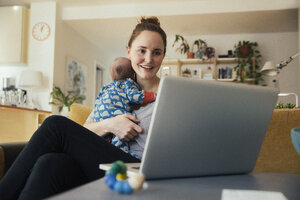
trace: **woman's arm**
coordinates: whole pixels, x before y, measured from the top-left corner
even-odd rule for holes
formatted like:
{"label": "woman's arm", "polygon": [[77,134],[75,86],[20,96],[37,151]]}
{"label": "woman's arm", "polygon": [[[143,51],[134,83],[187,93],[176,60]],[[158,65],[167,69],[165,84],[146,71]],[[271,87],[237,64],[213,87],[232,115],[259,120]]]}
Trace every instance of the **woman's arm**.
{"label": "woman's arm", "polygon": [[122,115],[118,115],[118,116],[103,120],[99,122],[86,122],[83,126],[95,133],[101,136],[103,136],[109,133],[112,133],[122,139],[128,142],[129,141],[133,139],[140,133],[142,132],[142,128],[135,123],[136,121],[138,124],[139,120],[134,116],[129,114],[124,114]]}

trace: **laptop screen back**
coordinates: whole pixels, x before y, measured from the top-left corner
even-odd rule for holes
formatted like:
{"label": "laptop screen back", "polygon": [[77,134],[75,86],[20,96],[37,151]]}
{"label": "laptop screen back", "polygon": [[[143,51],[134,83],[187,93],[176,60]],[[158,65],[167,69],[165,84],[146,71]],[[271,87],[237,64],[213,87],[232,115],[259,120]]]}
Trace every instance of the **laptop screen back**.
{"label": "laptop screen back", "polygon": [[252,170],[256,162],[277,98],[277,91],[265,87],[231,83],[222,83],[214,81],[203,81],[185,78],[167,77],[161,80],[160,86],[151,121],[147,140],[141,166],[141,172],[149,179],[185,177],[212,175],[231,174],[247,173]]}

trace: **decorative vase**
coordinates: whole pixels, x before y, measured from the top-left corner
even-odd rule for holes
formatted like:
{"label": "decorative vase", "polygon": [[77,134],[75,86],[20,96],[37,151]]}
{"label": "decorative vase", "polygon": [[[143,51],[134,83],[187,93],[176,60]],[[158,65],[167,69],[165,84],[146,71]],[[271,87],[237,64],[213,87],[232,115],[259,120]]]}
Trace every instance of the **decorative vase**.
{"label": "decorative vase", "polygon": [[195,53],[193,52],[187,52],[187,58],[194,58],[195,57]]}
{"label": "decorative vase", "polygon": [[203,53],[199,48],[196,52],[195,57],[199,59],[203,58]]}
{"label": "decorative vase", "polygon": [[65,106],[62,108],[62,112],[61,110],[60,115],[67,117],[69,117],[70,113],[70,112],[67,106]]}

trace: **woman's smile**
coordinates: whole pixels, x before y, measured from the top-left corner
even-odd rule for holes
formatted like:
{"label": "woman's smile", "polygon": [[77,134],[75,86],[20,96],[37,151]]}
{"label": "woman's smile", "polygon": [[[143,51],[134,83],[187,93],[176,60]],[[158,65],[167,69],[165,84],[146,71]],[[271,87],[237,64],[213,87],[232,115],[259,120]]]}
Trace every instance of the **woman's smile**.
{"label": "woman's smile", "polygon": [[144,65],[139,65],[140,67],[148,71],[150,71],[155,67]]}

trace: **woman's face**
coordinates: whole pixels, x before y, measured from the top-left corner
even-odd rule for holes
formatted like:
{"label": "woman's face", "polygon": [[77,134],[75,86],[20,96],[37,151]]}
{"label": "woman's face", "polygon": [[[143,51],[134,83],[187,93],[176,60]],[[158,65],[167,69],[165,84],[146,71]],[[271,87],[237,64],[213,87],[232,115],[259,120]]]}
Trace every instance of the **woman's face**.
{"label": "woman's face", "polygon": [[131,61],[131,65],[136,73],[138,79],[148,80],[154,78],[159,70],[164,57],[164,44],[162,39],[159,33],[151,31],[142,31],[135,39],[132,43],[131,47],[127,47],[127,52],[128,56]]}

